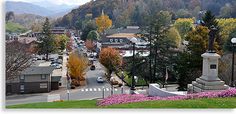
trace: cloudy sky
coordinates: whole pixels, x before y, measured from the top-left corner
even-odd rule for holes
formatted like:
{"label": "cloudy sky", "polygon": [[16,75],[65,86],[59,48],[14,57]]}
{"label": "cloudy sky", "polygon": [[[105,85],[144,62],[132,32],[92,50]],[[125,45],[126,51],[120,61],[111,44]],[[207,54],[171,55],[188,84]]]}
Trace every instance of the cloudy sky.
{"label": "cloudy sky", "polygon": [[79,5],[86,4],[84,3],[91,1],[89,0],[5,0],[8,1],[19,1],[31,3],[34,2],[42,2],[43,1],[48,2],[59,5],[63,4],[72,5]]}

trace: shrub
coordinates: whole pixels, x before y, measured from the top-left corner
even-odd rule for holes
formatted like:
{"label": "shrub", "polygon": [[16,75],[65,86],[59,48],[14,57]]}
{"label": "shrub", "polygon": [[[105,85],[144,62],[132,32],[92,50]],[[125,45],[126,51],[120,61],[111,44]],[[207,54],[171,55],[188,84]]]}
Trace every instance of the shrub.
{"label": "shrub", "polygon": [[71,85],[77,86],[76,87],[80,85],[78,80],[74,79],[72,79]]}

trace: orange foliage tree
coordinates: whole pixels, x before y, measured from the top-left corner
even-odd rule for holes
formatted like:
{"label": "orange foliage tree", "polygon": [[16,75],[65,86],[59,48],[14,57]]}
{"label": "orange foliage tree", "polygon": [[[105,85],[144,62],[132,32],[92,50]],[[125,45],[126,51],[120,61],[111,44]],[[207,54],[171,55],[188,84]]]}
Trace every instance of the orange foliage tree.
{"label": "orange foliage tree", "polygon": [[112,20],[108,17],[110,16],[105,15],[103,12],[103,10],[101,16],[97,17],[96,20],[96,24],[98,27],[98,32],[103,33],[104,33],[104,31],[112,26]]}
{"label": "orange foliage tree", "polygon": [[107,48],[102,49],[101,53],[100,51],[99,59],[100,63],[105,67],[106,67],[109,78],[110,76],[112,73],[112,72],[117,70],[121,64],[122,62],[122,58],[117,50],[116,50],[112,48],[109,47]]}
{"label": "orange foliage tree", "polygon": [[86,48],[89,50],[93,50],[95,46],[92,40],[88,40],[88,38],[85,43]]}
{"label": "orange foliage tree", "polygon": [[70,54],[69,57],[67,65],[68,69],[68,72],[70,76],[73,79],[77,79],[75,80],[82,81],[86,79],[84,78],[86,67],[87,69],[88,62],[87,58],[83,57],[84,56],[79,56],[79,54],[74,52]]}

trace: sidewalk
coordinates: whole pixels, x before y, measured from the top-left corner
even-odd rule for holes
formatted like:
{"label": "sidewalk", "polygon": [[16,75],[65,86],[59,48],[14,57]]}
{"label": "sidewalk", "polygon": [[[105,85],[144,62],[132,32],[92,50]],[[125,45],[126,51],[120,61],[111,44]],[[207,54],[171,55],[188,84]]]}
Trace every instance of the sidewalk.
{"label": "sidewalk", "polygon": [[61,83],[61,87],[66,87],[67,85],[67,75],[66,77],[67,70],[66,63],[67,65],[67,60],[68,56],[65,54],[65,50],[63,53],[63,58],[62,71]]}

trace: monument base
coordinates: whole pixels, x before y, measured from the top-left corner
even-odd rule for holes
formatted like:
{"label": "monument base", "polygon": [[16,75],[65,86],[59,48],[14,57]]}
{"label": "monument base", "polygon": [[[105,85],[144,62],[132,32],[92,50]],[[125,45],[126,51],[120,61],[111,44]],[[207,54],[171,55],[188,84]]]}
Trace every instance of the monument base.
{"label": "monument base", "polygon": [[194,93],[203,92],[212,91],[216,91],[225,90],[229,88],[229,86],[224,84],[226,83],[225,82],[220,80],[205,80],[200,78],[202,77],[198,78],[197,77],[196,81],[193,81],[192,84],[188,84],[188,93]]}
{"label": "monument base", "polygon": [[225,90],[229,88],[229,86],[225,85],[225,82],[219,79],[218,76],[218,60],[220,57],[221,56],[216,53],[210,53],[209,52],[202,54],[203,60],[202,76],[201,77],[196,79],[196,81],[193,81],[192,84],[188,84],[188,93],[204,92],[209,91],[214,91]]}

